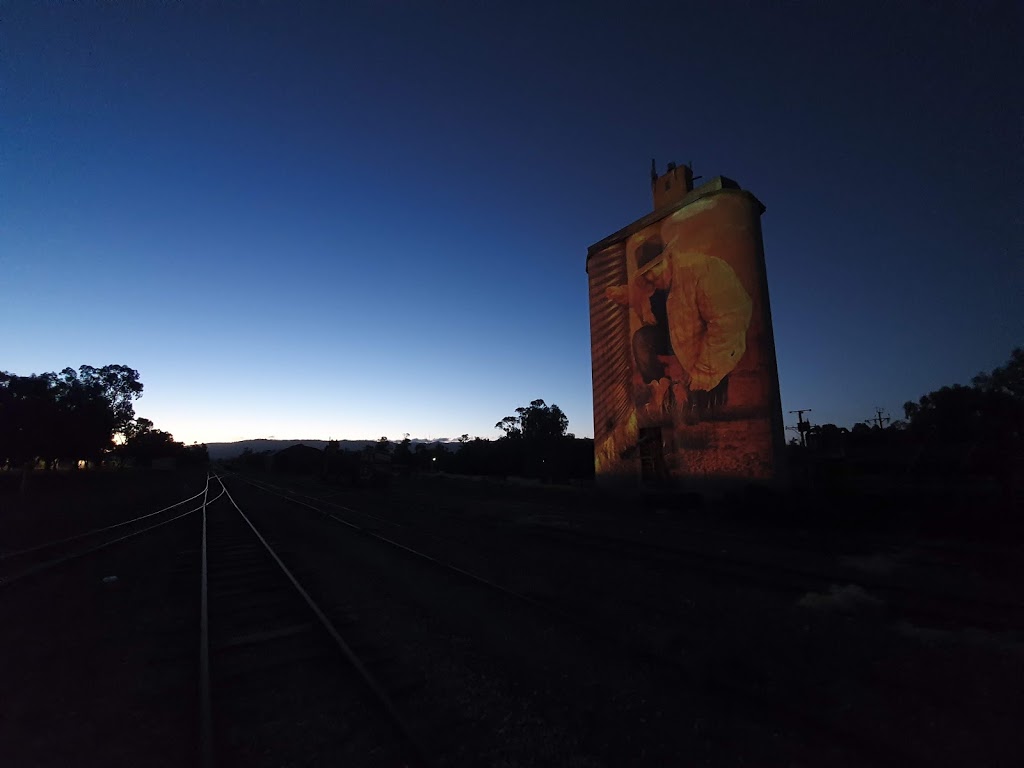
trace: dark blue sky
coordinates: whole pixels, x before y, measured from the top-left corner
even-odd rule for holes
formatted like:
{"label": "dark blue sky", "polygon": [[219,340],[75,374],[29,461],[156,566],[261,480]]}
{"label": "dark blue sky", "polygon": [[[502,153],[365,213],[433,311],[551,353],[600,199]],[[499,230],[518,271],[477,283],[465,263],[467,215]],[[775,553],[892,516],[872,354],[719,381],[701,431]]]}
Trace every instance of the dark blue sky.
{"label": "dark blue sky", "polygon": [[5,5],[2,28],[0,319],[5,329],[0,368],[24,374],[111,361],[139,368],[147,390],[136,411],[188,442],[262,437],[496,436],[493,423],[535,397],[560,404],[578,435],[593,435],[585,249],[649,210],[648,162],[693,161],[697,174],[731,176],[765,203],[763,225],[784,408],[812,407],[814,421],[851,425],[882,405],[898,417],[902,402],[1002,363],[1024,339],[1021,17],[1017,3],[912,4],[730,3],[685,4],[313,3],[42,3]]}

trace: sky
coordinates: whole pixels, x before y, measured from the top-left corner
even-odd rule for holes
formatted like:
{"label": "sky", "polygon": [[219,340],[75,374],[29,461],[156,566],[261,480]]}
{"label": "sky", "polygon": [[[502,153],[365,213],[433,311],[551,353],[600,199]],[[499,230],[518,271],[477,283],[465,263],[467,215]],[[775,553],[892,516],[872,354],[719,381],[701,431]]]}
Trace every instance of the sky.
{"label": "sky", "polygon": [[498,437],[494,423],[537,397],[561,406],[577,436],[593,436],[586,248],[650,211],[649,160],[692,162],[697,175],[733,178],[765,203],[762,222],[783,409],[811,408],[811,421],[849,426],[882,408],[899,418],[903,402],[1002,364],[1024,340],[1024,263],[1021,8],[1017,3],[837,3],[159,2],[49,2],[3,3],[0,42],[0,369],[24,375],[83,365],[126,364],[138,370],[146,390],[135,411],[187,443],[259,438]]}

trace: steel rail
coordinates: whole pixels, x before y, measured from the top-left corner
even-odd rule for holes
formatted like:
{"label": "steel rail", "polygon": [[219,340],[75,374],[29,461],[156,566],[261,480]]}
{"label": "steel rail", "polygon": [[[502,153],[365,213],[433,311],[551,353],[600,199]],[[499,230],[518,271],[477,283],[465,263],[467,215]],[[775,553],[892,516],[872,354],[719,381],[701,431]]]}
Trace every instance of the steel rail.
{"label": "steel rail", "polygon": [[[569,539],[588,540],[629,548],[649,550],[667,558],[680,558],[669,561],[692,568],[698,568],[705,564],[730,570],[733,576],[749,575],[750,580],[765,586],[764,574],[770,574],[777,579],[769,583],[773,588],[802,592],[808,585],[783,582],[777,577],[813,580],[823,586],[845,583],[892,595],[904,595],[938,601],[952,607],[956,605],[989,609],[999,612],[1024,612],[1024,603],[966,595],[917,585],[882,580],[868,575],[838,571],[834,572],[730,555],[723,552],[709,552],[689,547],[619,537],[601,532],[546,528],[542,532],[567,544]],[[453,546],[464,546],[462,542],[404,523],[270,483],[258,482],[239,476],[244,482],[297,503],[296,496],[323,503],[335,508],[396,527],[410,530],[441,543]],[[1017,631],[1021,622],[997,612],[988,622]],[[951,611],[928,610],[926,614],[942,619],[949,619]],[[286,491],[290,497],[278,492]]]}
{"label": "steel rail", "polygon": [[[653,665],[669,668],[688,680],[694,672],[672,656],[608,630],[606,624],[582,613],[567,611],[557,606],[529,596],[393,540],[338,516],[286,495],[262,487],[262,490],[312,510],[344,526],[403,551],[447,571],[453,572],[471,581],[528,605],[571,626],[584,630],[620,651],[625,651]],[[915,757],[899,745],[879,744],[865,734],[851,731],[820,720],[788,704],[773,701],[756,692],[723,680],[710,680],[709,685],[723,695],[743,698],[758,708],[762,714],[782,727],[797,722],[811,733],[827,734],[831,740],[826,740],[828,744],[841,743],[852,757],[871,761],[867,764],[888,764],[894,757],[903,765],[915,763]],[[259,489],[257,484],[241,478]]]}
{"label": "steel rail", "polygon": [[73,561],[90,554],[97,552],[115,544],[151,531],[174,522],[202,509],[201,505],[174,517],[112,540],[42,563],[10,576],[0,578],[0,590],[39,573]]}
{"label": "steel rail", "polygon": [[[269,483],[261,483],[239,476],[240,480],[261,489],[272,493],[276,492],[284,498],[300,503],[295,496],[326,504],[340,510],[389,525],[395,528],[403,529],[414,532],[418,535],[428,538],[440,544],[459,547],[463,546],[462,542],[435,533],[420,527],[350,507],[314,496],[298,492],[290,488],[279,486]],[[280,491],[287,492],[291,496],[284,496]],[[329,512],[319,510],[326,516],[329,516]],[[493,547],[485,547],[493,551]]]}
{"label": "steel rail", "polygon": [[[551,611],[551,607],[502,585],[493,583],[484,577],[463,570],[458,567],[392,540],[387,537],[332,514],[300,500],[296,496],[317,501],[321,501],[315,497],[268,483],[262,483],[239,477],[250,485],[320,513],[324,516],[424,558],[433,561],[446,568],[459,572],[471,579],[517,598]],[[463,547],[464,543],[421,528],[329,501],[323,501],[327,505],[399,528],[409,530],[445,545]],[[662,545],[587,533],[583,533],[580,538],[598,538],[611,542],[649,548],[656,551],[681,555],[691,555],[688,550]],[[699,555],[706,561],[743,564],[750,570],[762,566],[755,561],[746,562],[693,551],[692,555]],[[834,584],[835,578],[830,579],[822,575],[813,575],[820,581]],[[577,535],[574,530],[569,536]]]}
{"label": "steel rail", "polygon": [[43,543],[32,547],[0,554],[0,560],[12,558],[32,553],[107,531],[128,525],[173,509],[201,496],[205,495],[208,489],[208,480],[206,488],[192,496],[157,511],[140,516],[129,520],[77,534],[64,538]]}
{"label": "steel rail", "polygon": [[211,689],[210,672],[209,648],[208,583],[207,540],[207,505],[213,502],[207,500],[210,476],[208,472],[207,477],[207,487],[202,506],[201,573],[200,660],[200,768],[212,768],[213,762]]}
{"label": "steel rail", "polygon": [[427,757],[427,752],[391,699],[363,662],[339,633],[331,621],[307,592],[235,501],[221,478],[214,474],[231,503],[308,606],[377,702],[389,717],[405,744],[408,755],[414,763],[422,768],[429,768],[431,762]]}
{"label": "steel rail", "polygon": [[[453,571],[465,578],[529,604],[547,612],[553,612],[564,618],[568,616],[558,609],[515,590],[492,581],[484,577],[410,547],[331,513],[299,500],[265,488],[260,488],[266,492],[271,493],[293,503],[320,513],[326,518],[390,545],[447,570]],[[259,489],[260,485],[249,482]],[[348,510],[360,514],[366,514],[352,510]],[[375,519],[384,519],[369,515]]]}

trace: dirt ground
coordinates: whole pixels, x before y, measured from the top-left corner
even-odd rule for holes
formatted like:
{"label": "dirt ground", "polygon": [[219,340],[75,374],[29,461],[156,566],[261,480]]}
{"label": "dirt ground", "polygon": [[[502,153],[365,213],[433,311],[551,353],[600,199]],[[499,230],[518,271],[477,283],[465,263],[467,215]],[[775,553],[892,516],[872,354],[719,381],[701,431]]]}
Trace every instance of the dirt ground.
{"label": "dirt ground", "polygon": [[0,471],[0,554],[68,536],[121,521],[159,509],[203,489],[205,473],[199,469],[185,472],[150,470],[85,470],[81,471],[37,471],[32,473],[26,490],[21,490],[21,472]]}
{"label": "dirt ground", "polygon": [[[773,519],[767,504],[759,510],[755,501],[723,500],[695,507],[603,497],[590,491],[436,477],[399,481],[384,490],[356,490],[285,478],[269,481],[298,490],[304,500],[532,596],[580,611],[687,666],[695,677],[751,699],[753,706],[779,713],[791,728],[819,731],[866,745],[864,760],[902,764],[1012,764],[1024,745],[1013,724],[1024,687],[1024,604],[1020,597],[1024,576],[1017,538],[992,534],[965,522],[962,535],[951,535],[948,506],[938,521],[884,520],[884,510],[866,509],[858,522],[856,504],[848,500],[832,522],[795,515]],[[969,502],[958,513],[971,515]]]}
{"label": "dirt ground", "polygon": [[[775,522],[754,508],[614,500],[586,490],[434,477],[402,480],[383,490],[355,490],[297,478],[264,476],[256,479],[361,527],[496,582],[555,609],[539,613],[238,478],[227,480],[231,492],[330,616],[371,657],[407,717],[443,766],[650,765],[1018,765],[1024,742],[1016,723],[1024,701],[1024,614],[1017,540],[923,536],[905,526],[872,529]],[[5,706],[0,711],[0,750],[18,765],[194,765],[197,734],[198,516],[192,516],[0,592],[0,607],[7,628],[0,639]],[[128,473],[118,476],[60,479],[27,502],[6,503],[0,522],[0,553],[152,511],[203,488],[200,475]],[[317,764],[307,747],[301,762],[289,762],[286,742],[277,764]],[[290,729],[285,717],[279,725],[285,743]]]}
{"label": "dirt ground", "polygon": [[[180,766],[194,764],[197,637],[193,628],[198,609],[197,516],[192,516],[0,590],[0,613],[4,618],[4,631],[0,635],[0,674],[4,691],[0,719],[0,752],[10,766],[105,765]],[[29,546],[145,514],[204,489],[203,474],[143,473],[95,475],[47,478],[33,485],[31,497],[18,499],[17,512],[0,521],[4,551]]]}

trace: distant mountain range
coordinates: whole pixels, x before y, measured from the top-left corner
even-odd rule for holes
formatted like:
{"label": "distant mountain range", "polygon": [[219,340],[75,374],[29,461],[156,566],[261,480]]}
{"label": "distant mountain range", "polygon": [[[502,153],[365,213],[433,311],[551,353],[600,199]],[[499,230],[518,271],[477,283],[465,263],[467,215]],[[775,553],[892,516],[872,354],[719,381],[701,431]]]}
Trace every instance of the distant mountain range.
{"label": "distant mountain range", "polygon": [[[275,452],[299,443],[322,450],[327,444],[327,440],[301,439],[290,440],[268,439],[252,439],[233,442],[210,443],[206,444],[210,459],[214,460],[229,459],[237,456],[247,449],[253,452],[261,452],[268,451]],[[359,451],[368,446],[376,444],[377,440],[339,440],[340,449],[348,451]],[[453,440],[447,439],[429,440],[419,439],[410,439],[412,444],[455,444]],[[396,443],[401,441],[391,441]]]}

